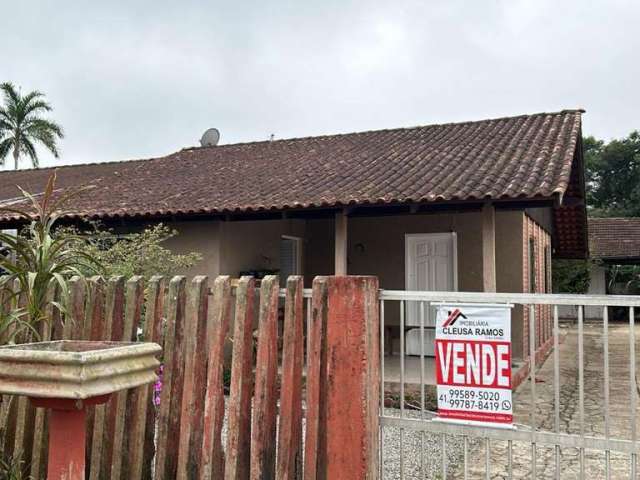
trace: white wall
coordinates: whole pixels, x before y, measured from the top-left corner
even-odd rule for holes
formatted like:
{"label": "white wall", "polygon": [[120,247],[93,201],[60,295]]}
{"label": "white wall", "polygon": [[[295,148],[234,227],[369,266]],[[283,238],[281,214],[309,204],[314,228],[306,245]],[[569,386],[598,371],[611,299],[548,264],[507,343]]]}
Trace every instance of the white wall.
{"label": "white wall", "polygon": [[[606,269],[601,266],[592,266],[590,285],[587,294],[596,295],[606,295]],[[564,318],[577,319],[577,312],[578,310],[576,306],[560,306],[558,309],[560,318]],[[602,308],[598,307],[586,307],[584,310],[584,319],[602,319]]]}

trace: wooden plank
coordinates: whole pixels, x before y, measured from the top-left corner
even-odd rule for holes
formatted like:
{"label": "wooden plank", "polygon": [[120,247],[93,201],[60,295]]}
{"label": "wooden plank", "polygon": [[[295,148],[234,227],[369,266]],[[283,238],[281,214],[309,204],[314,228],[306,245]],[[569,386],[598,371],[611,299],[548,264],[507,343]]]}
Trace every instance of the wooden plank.
{"label": "wooden plank", "polygon": [[[154,447],[153,438],[155,419],[155,414],[153,402],[154,384],[147,386],[139,387],[132,392],[130,407],[132,414],[130,420],[130,433],[128,442],[130,455],[129,462],[128,479],[135,480],[151,477],[151,465]],[[154,276],[150,280],[147,290],[146,310],[143,331],[143,340],[161,344],[165,281],[162,276]]]}
{"label": "wooden plank", "polygon": [[207,380],[205,406],[203,422],[203,435],[200,478],[203,480],[222,479],[224,474],[224,456],[221,435],[224,418],[225,399],[224,394],[224,347],[229,329],[231,310],[231,285],[229,276],[220,276],[215,279],[213,290],[213,300],[210,306],[209,323],[210,332],[208,348],[209,358],[207,370]]}
{"label": "wooden plank", "polygon": [[26,458],[25,452],[31,452],[33,448],[32,442],[33,438],[33,431],[35,411],[27,397],[22,396],[14,398],[13,402],[16,404],[16,424],[15,429],[13,451],[10,456],[15,460],[20,459],[26,463],[28,459]]}
{"label": "wooden plank", "polygon": [[[0,309],[2,309],[2,313],[8,313],[12,308],[13,304],[12,293],[7,290],[2,290],[0,293]],[[6,331],[0,333],[0,345],[5,345],[10,339],[11,333],[8,328]]]}
{"label": "wooden plank", "polygon": [[[14,439],[13,451],[10,455],[15,459],[21,458],[25,465],[29,465],[31,460],[31,456],[33,449],[34,423],[36,412],[28,398],[21,396],[14,398],[13,402],[16,403],[15,417],[16,416]],[[24,306],[27,297],[23,294],[13,301],[9,298],[6,299],[7,303],[6,308],[13,308],[13,304],[17,307]],[[13,340],[17,343],[23,343],[35,341],[31,332],[25,332]]]}
{"label": "wooden plank", "polygon": [[303,304],[303,278],[299,276],[293,276],[288,278],[286,286],[285,305],[285,313],[283,333],[282,376],[280,391],[280,413],[279,420],[278,453],[276,475],[276,480],[296,480],[302,478],[302,381],[304,357]]}
{"label": "wooden plank", "polygon": [[[93,436],[90,471],[90,480],[98,480],[102,478],[110,478],[111,458],[113,447],[113,437],[115,418],[113,404],[116,397],[112,395],[110,401],[103,405],[96,406],[94,415]],[[102,340],[112,340],[121,338],[123,329],[124,283],[124,278],[119,276],[110,278],[107,284],[104,305],[104,317],[101,325],[93,318],[92,333],[100,336]],[[100,304],[95,306],[100,309]]]}
{"label": "wooden plank", "polygon": [[[130,478],[128,474],[129,450],[127,441],[129,437],[124,435],[125,419],[132,420],[126,416],[131,413],[128,402],[132,390],[123,390],[114,394],[116,401],[112,408],[114,408],[114,426],[113,447],[111,458],[111,480],[120,480],[120,478]],[[144,282],[141,276],[133,276],[126,283],[124,323],[122,336],[120,340],[127,341],[135,341],[137,337],[137,329],[140,323],[142,309],[144,301]],[[131,422],[126,422],[129,426]]]}
{"label": "wooden plank", "polygon": [[63,329],[63,337],[67,339],[78,340],[82,338],[85,320],[87,293],[87,284],[83,277],[74,276],[69,282],[69,299],[67,307],[67,312]]}
{"label": "wooden plank", "polygon": [[379,478],[379,401],[380,369],[379,346],[378,282],[376,277],[328,277],[326,345],[327,359],[320,371],[320,419],[318,448],[315,478],[322,480],[345,478],[359,480]]}
{"label": "wooden plank", "polygon": [[[13,435],[15,431],[15,412],[17,397],[9,395],[5,395],[0,398],[0,454],[12,455],[11,448],[13,445]],[[14,280],[12,291],[4,291],[2,299],[3,308],[9,311],[14,308],[17,308],[19,300],[12,292],[16,292],[20,290],[20,284],[18,280]],[[12,339],[17,342],[23,342],[29,340],[26,331],[23,335],[18,330],[15,323],[11,323],[6,329],[3,341],[8,341]]]}
{"label": "wooden plank", "polygon": [[[100,340],[104,339],[103,332],[105,325],[105,305],[106,289],[104,279],[98,276],[94,276],[89,279],[88,286],[88,296],[85,315],[85,319],[82,331],[82,338],[88,340]],[[96,408],[102,409],[102,406],[98,407],[90,406],[87,409],[86,456],[86,465],[88,466],[89,478],[96,478],[99,473],[99,466],[95,471],[93,465],[94,455],[93,451],[94,437],[94,428]],[[96,443],[101,442],[97,438]]]}
{"label": "wooden plank", "polygon": [[184,323],[185,301],[185,276],[177,276],[170,280],[167,303],[167,320],[164,347],[164,376],[159,409],[156,460],[155,469],[155,480],[172,480],[176,478],[177,456],[177,439],[180,428],[179,422],[180,416],[174,412],[180,412],[181,407],[184,371]]}
{"label": "wooden plank", "polygon": [[251,421],[251,399],[253,383],[252,378],[253,356],[253,339],[252,332],[255,313],[255,282],[253,278],[245,276],[240,279],[236,291],[236,305],[233,344],[231,382],[228,412],[228,427],[225,468],[225,480],[246,480],[249,476]]}
{"label": "wooden plank", "polygon": [[[46,422],[47,413],[45,409],[41,408],[36,408],[34,423],[34,432],[30,471],[30,475],[37,480],[43,478],[46,468],[46,463],[48,439],[47,420]],[[47,341],[51,339],[52,327],[58,321],[59,315],[59,310],[50,303],[57,298],[57,291],[56,284],[51,282],[47,291],[46,298],[47,305],[45,311],[46,321],[43,321],[38,324],[41,341]]]}
{"label": "wooden plank", "polygon": [[326,343],[325,339],[327,319],[327,299],[328,295],[327,282],[327,277],[316,277],[313,282],[312,289],[312,307],[310,325],[308,333],[306,392],[306,408],[304,474],[304,480],[315,480],[320,478],[318,470],[318,460],[320,456],[319,450],[326,447],[321,434],[321,378],[326,368]]}
{"label": "wooden plank", "polygon": [[102,331],[104,327],[105,310],[106,288],[104,279],[99,276],[94,276],[89,279],[88,286],[88,295],[85,318],[82,333],[82,338],[90,340],[103,339]]}
{"label": "wooden plank", "polygon": [[182,400],[181,411],[174,414],[180,415],[181,425],[178,446],[178,455],[177,478],[197,478],[202,441],[202,420],[204,413],[204,397],[206,381],[207,353],[206,349],[207,331],[208,297],[208,278],[204,276],[195,276],[189,288],[186,313],[185,338],[185,371],[190,373],[185,375]]}
{"label": "wooden plank", "polygon": [[255,480],[263,479],[268,480],[274,479],[275,473],[276,431],[277,395],[278,351],[278,308],[279,280],[277,276],[270,275],[261,280],[258,335],[258,347],[257,351],[251,436],[250,479]]}
{"label": "wooden plank", "polygon": [[[111,395],[111,396],[105,407],[103,443],[103,452],[101,470],[103,478],[113,479],[113,473],[119,474],[119,461],[116,456],[116,451],[120,446],[116,441],[116,426],[119,413],[119,407],[122,397],[119,393]],[[127,339],[125,335],[125,278],[121,276],[113,276],[108,281],[106,308],[106,316],[111,322],[111,341],[121,341]]]}

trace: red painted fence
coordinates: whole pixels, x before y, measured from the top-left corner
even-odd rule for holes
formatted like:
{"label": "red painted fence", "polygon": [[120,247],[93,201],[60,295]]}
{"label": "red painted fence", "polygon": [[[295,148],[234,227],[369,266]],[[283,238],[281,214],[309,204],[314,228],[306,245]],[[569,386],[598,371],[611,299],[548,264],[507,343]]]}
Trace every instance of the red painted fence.
{"label": "red painted fence", "polygon": [[[255,279],[243,276],[233,288],[229,277],[218,277],[210,284],[208,277],[199,276],[188,282],[183,276],[166,280],[155,276],[146,285],[141,278],[73,279],[67,319],[50,311],[51,322],[40,326],[41,339],[142,340],[163,344],[162,390],[157,404],[153,385],[115,394],[106,405],[93,407],[88,413],[87,452],[87,478],[92,480],[113,479],[293,479],[378,478],[379,332],[377,281],[374,277],[319,277],[314,280],[312,301],[304,303],[302,277],[289,277],[283,303],[280,298],[278,277],[265,277],[257,288]],[[4,443],[4,458],[21,458],[33,479],[42,479],[46,470],[48,420],[44,409],[36,409],[24,398],[13,398]],[[303,453],[303,421],[306,404],[305,449]],[[305,337],[307,354],[305,378]]]}

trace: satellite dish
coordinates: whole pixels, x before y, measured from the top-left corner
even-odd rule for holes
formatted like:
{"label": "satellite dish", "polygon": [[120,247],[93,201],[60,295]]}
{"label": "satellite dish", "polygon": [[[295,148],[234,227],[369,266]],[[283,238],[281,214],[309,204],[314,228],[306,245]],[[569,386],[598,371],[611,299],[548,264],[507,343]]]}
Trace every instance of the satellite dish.
{"label": "satellite dish", "polygon": [[220,133],[218,129],[214,128],[210,128],[205,131],[200,140],[201,146],[205,147],[206,146],[215,146],[218,144],[220,137]]}

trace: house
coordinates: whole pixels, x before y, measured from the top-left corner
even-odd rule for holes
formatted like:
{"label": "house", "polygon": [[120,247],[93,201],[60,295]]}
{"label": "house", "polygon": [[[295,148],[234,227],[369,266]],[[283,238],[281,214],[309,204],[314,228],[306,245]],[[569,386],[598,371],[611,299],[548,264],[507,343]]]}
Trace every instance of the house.
{"label": "house", "polygon": [[[591,267],[588,294],[640,294],[633,286],[629,287],[620,274],[620,266],[640,265],[640,217],[632,218],[589,218],[588,221],[590,258],[594,261]],[[584,318],[589,319],[602,319],[602,308],[588,307],[584,309]],[[564,307],[561,311],[562,316],[566,318],[577,318],[577,311],[576,307]]]}
{"label": "house", "polygon": [[[384,289],[522,292],[549,292],[551,288],[551,258],[586,258],[588,253],[580,110],[554,112],[468,122],[183,149],[170,155],[151,159],[59,167],[57,184],[61,189],[90,184],[95,187],[75,200],[76,212],[64,220],[95,219],[124,232],[152,222],[166,222],[181,233],[169,243],[177,251],[200,251],[205,259],[188,273],[237,276],[244,272],[280,271],[282,276],[302,273],[309,283],[316,274],[377,274]],[[51,169],[0,172],[0,201],[11,202],[19,195],[16,184],[31,192],[41,192]],[[514,357],[522,359],[527,355],[527,312],[513,312]],[[538,348],[550,340],[549,311],[540,311]],[[408,305],[406,325],[418,325],[417,308]],[[7,215],[1,219],[0,228],[15,228],[18,219]],[[387,321],[398,321],[399,311],[389,311]],[[427,312],[427,324],[433,320],[432,312]],[[399,329],[389,335],[398,340]],[[393,349],[393,340],[384,348]]]}

